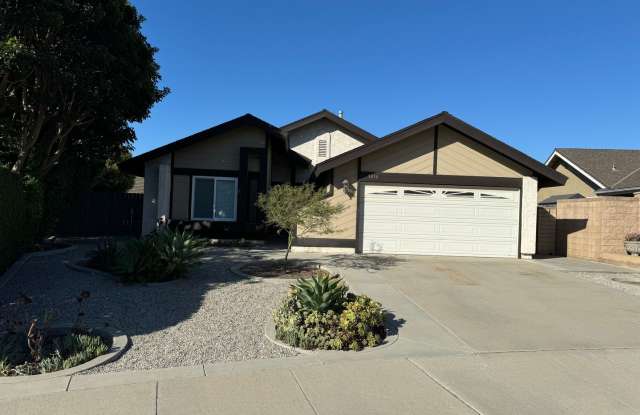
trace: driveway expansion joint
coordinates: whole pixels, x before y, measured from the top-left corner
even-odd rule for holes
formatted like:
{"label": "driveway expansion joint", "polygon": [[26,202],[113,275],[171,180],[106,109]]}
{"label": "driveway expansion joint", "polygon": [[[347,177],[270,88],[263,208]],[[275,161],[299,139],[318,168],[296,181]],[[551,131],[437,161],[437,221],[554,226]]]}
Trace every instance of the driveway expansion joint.
{"label": "driveway expansion joint", "polygon": [[458,394],[432,376],[427,370],[418,363],[411,358],[407,358],[407,361],[414,366],[427,377],[434,382],[441,388],[451,395],[457,400],[474,412],[479,415],[484,415],[480,410],[476,408],[470,403],[465,400]]}
{"label": "driveway expansion joint", "polygon": [[302,386],[302,385],[294,371],[292,369],[288,369],[291,374],[299,389],[303,395],[306,401],[314,413],[314,414],[319,415],[318,411],[312,403],[310,399]]}

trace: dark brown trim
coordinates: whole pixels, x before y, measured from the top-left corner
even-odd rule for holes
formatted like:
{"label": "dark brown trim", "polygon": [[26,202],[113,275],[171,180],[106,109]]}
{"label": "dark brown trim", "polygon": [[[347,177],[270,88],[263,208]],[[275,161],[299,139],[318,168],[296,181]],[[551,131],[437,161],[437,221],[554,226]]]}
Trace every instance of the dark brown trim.
{"label": "dark brown trim", "polygon": [[193,182],[193,175],[189,175],[189,187],[188,206],[188,216],[189,220],[193,220],[192,217],[192,202]]}
{"label": "dark brown trim", "polygon": [[327,247],[350,248],[356,248],[356,239],[340,239],[318,238],[299,238],[294,241],[293,245],[303,247]]}
{"label": "dark brown trim", "polygon": [[438,153],[438,149],[439,127],[440,126],[436,125],[434,131],[434,140],[433,153],[434,151],[433,160],[433,174],[437,176],[437,169]]}
{"label": "dark brown trim", "polygon": [[174,187],[174,169],[175,155],[173,151],[171,153],[171,165],[170,170],[171,174],[170,187],[170,202],[169,213],[169,217],[172,218],[173,201]]}
{"label": "dark brown trim", "polygon": [[227,170],[205,169],[179,168],[174,168],[174,173],[177,175],[207,176],[233,177],[239,177],[239,171],[235,170]]}
{"label": "dark brown trim", "polygon": [[355,135],[357,139],[363,142],[371,142],[378,139],[376,136],[336,115],[325,109],[280,127],[281,131],[286,134],[294,130],[324,118],[329,120],[341,127],[345,130]]}
{"label": "dark brown trim", "polygon": [[318,173],[336,167],[352,160],[381,149],[418,133],[442,124],[487,147],[494,151],[534,172],[540,179],[540,184],[564,184],[568,178],[514,148],[453,116],[446,112],[443,112],[388,135],[378,140],[351,150],[333,158],[318,164],[314,170]]}
{"label": "dark brown trim", "polygon": [[506,188],[521,189],[522,185],[522,178],[475,176],[436,175],[418,174],[380,173],[373,173],[362,179],[359,182],[368,183],[409,184],[435,185],[448,186],[471,187]]}

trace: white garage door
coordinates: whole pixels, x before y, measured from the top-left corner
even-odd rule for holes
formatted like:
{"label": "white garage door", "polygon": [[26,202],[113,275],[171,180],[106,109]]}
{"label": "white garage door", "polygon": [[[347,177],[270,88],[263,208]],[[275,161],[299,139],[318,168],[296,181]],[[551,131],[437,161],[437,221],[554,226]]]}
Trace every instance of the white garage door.
{"label": "white garage door", "polygon": [[373,253],[499,257],[517,257],[519,230],[519,190],[472,189],[406,186],[366,185],[364,190],[363,245],[363,253]]}

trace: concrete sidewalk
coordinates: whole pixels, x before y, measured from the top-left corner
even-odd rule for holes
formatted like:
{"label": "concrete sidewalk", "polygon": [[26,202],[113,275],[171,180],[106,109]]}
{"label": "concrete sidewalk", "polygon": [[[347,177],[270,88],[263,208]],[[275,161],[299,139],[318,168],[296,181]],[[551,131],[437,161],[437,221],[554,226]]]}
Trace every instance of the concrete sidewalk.
{"label": "concrete sidewalk", "polygon": [[65,392],[38,394],[16,399],[0,400],[4,414],[168,414],[401,414],[625,414],[637,414],[640,407],[640,350],[608,350],[603,351],[585,351],[493,353],[440,357],[369,359],[327,363],[287,358],[260,362],[217,365],[221,367],[199,367],[72,377]]}

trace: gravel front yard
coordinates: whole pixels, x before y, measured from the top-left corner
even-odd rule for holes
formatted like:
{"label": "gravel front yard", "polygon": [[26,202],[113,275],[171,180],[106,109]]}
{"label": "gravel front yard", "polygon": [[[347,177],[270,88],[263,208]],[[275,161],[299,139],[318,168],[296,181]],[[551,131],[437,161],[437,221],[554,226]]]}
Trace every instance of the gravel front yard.
{"label": "gravel front yard", "polygon": [[111,279],[70,270],[61,262],[65,259],[78,261],[92,245],[86,245],[72,253],[31,259],[12,280],[0,289],[0,304],[12,303],[21,292],[34,299],[30,307],[33,312],[62,305],[60,314],[54,325],[69,324],[75,318],[76,308],[73,298],[83,289],[91,293],[86,310],[87,325],[98,328],[108,326],[120,329],[130,336],[133,345],[118,361],[96,368],[92,372],[107,372],[195,365],[212,362],[291,356],[293,352],[273,344],[264,337],[264,324],[271,319],[271,313],[276,304],[285,294],[290,282],[254,282],[237,277],[227,270],[230,265],[272,256],[272,252],[225,248],[211,248],[206,255],[205,264],[193,273],[188,279],[144,286],[136,285],[123,285]]}

